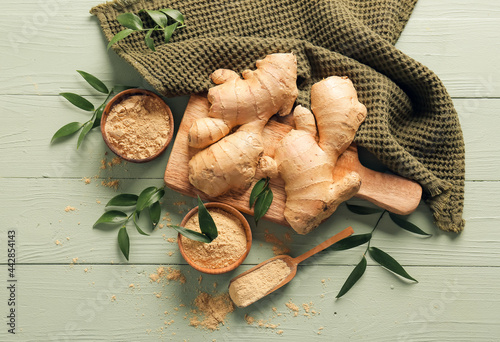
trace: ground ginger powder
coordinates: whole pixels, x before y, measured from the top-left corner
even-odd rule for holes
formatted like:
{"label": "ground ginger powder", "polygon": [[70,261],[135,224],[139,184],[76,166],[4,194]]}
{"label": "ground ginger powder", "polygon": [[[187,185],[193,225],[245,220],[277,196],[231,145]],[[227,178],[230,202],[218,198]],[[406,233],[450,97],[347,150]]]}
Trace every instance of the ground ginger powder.
{"label": "ground ginger powder", "polygon": [[214,296],[204,292],[201,292],[194,301],[194,303],[198,309],[197,312],[203,315],[202,317],[194,316],[190,319],[190,325],[196,327],[203,327],[213,331],[214,330],[219,329],[219,325],[225,323],[225,319],[228,314],[234,311],[234,307],[227,293]]}
{"label": "ground ginger powder", "polygon": [[287,264],[282,259],[277,259],[237,279],[230,284],[229,289],[229,294],[236,306],[245,307],[260,299],[266,295],[268,291],[272,290],[276,286],[282,282],[291,272],[291,270]]}
{"label": "ground ginger powder", "polygon": [[109,143],[112,145],[118,154],[126,158],[139,160],[148,158],[156,154],[164,147],[167,142],[172,125],[169,116],[169,108],[161,99],[147,95],[132,95],[115,104],[111,109],[108,115],[105,126],[105,134]]}
{"label": "ground ginger powder", "polygon": [[[246,251],[247,240],[244,228],[239,219],[233,215],[221,209],[207,208],[212,217],[217,227],[218,235],[211,243],[205,243],[197,241],[181,236],[181,240],[184,251],[187,257],[194,263],[199,266],[212,269],[223,268],[231,265],[237,261]],[[201,232],[199,226],[198,215],[194,215],[185,223],[185,228]]]}

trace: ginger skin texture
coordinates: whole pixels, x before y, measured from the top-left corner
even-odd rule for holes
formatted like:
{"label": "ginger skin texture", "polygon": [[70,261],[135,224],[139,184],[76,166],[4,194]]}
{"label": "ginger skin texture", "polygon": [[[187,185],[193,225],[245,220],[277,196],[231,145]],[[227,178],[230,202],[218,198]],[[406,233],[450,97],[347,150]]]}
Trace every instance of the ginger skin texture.
{"label": "ginger skin texture", "polygon": [[366,107],[358,101],[357,94],[352,82],[346,77],[331,76],[313,85],[311,89],[311,111],[301,106],[296,107],[293,114],[295,126],[275,147],[273,156],[263,156],[264,150],[262,132],[269,119],[275,114],[285,115],[290,114],[298,93],[296,85],[297,71],[296,57],[292,54],[272,54],[256,62],[256,71],[245,70],[240,77],[236,72],[224,69],[216,70],[211,77],[216,86],[209,90],[208,97],[210,108],[207,115],[195,121],[188,132],[188,142],[190,147],[202,149],[191,158],[188,167],[190,184],[211,197],[217,197],[233,189],[247,189],[252,182],[258,168],[270,178],[280,176],[285,184],[286,199],[284,217],[293,229],[300,234],[307,234],[333,213],[340,203],[354,196],[359,190],[361,183],[360,176],[355,172],[335,167],[338,158],[349,146],[353,140],[357,130],[367,115]]}
{"label": "ginger skin texture", "polygon": [[[313,85],[311,91],[311,107],[314,115],[307,109],[298,105],[293,113],[296,128],[288,133],[281,141],[275,151],[275,159],[279,174],[285,183],[286,201],[284,216],[293,229],[300,234],[306,234],[316,227],[333,213],[340,203],[350,198],[357,193],[361,184],[360,176],[354,171],[347,174],[343,172],[336,172],[335,165],[338,158],[348,147],[351,143],[359,126],[364,120],[367,114],[365,106],[358,101],[356,92],[351,81],[346,77],[332,76]],[[319,142],[316,131],[316,124],[319,135]]]}
{"label": "ginger skin texture", "polygon": [[[297,72],[296,59],[293,54],[270,54],[265,58],[256,62],[256,70],[245,70],[242,74],[242,79],[235,71],[224,69],[216,70],[211,76],[212,81],[217,85],[209,90],[208,97],[211,106],[207,117],[196,120],[191,127],[188,134],[189,147],[204,149],[193,156],[189,163],[189,180],[192,185],[212,197],[219,196],[232,189],[244,189],[249,187],[259,164],[259,160],[263,153],[262,132],[265,125],[273,114],[286,115],[290,113],[298,93],[296,85]],[[234,133],[229,134],[234,128],[238,128]]]}

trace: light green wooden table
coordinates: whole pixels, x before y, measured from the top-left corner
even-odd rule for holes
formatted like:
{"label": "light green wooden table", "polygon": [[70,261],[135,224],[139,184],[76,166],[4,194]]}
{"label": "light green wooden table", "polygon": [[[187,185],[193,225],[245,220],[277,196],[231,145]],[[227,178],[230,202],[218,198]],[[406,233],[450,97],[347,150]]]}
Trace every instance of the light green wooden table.
{"label": "light green wooden table", "polygon": [[[500,3],[489,1],[447,0],[440,1],[420,0],[397,46],[432,69],[441,77],[454,99],[466,139],[466,230],[458,236],[437,231],[427,208],[423,204],[408,219],[435,236],[428,239],[419,238],[397,228],[385,218],[372,243],[393,255],[420,282],[416,285],[405,282],[370,261],[365,276],[344,298],[335,301],[335,296],[363,252],[363,247],[348,251],[324,254],[300,267],[296,279],[277,293],[249,308],[236,310],[219,331],[211,332],[188,326],[193,300],[200,290],[212,293],[224,291],[231,277],[272,256],[272,243],[265,241],[265,228],[282,240],[287,228],[263,222],[254,232],[254,243],[250,255],[237,271],[224,276],[206,276],[198,283],[199,273],[188,266],[179,255],[176,244],[166,241],[177,234],[165,227],[146,237],[130,229],[132,245],[130,263],[122,257],[116,244],[116,232],[92,230],[92,223],[103,213],[104,203],[119,192],[137,192],[149,185],[160,186],[169,151],[160,159],[145,165],[126,164],[100,171],[101,159],[112,160],[98,131],[93,131],[77,152],[75,138],[50,146],[52,133],[65,123],[86,120],[85,112],[73,109],[58,93],[64,91],[82,94],[95,103],[104,99],[87,86],[75,70],[85,70],[105,80],[108,85],[118,83],[150,88],[132,68],[106,49],[97,21],[87,13],[100,0],[3,0],[0,15],[0,103],[2,122],[0,126],[0,317],[0,340],[39,341],[144,341],[148,340],[199,341],[308,340],[363,341],[497,341],[500,335],[500,233],[497,226],[500,215],[500,155],[499,118],[500,76],[499,59]],[[368,232],[377,217],[362,217],[349,213],[343,205],[324,225],[306,237],[293,236],[289,246],[295,256],[351,224],[357,233]],[[9,296],[7,241],[9,230],[16,230],[16,256],[15,282],[16,335],[8,334]],[[176,224],[194,204],[194,200],[168,190],[162,207]],[[149,277],[161,265],[173,265],[185,274],[187,283],[172,282],[168,285],[151,283]],[[179,124],[187,98],[168,99]],[[244,314],[279,325],[277,329],[247,325]],[[109,177],[121,180],[118,192],[100,184]],[[296,318],[284,304],[290,300],[302,308]],[[305,317],[302,304],[311,302],[318,314]],[[81,178],[99,175],[87,185]],[[65,212],[67,205],[77,210]]]}

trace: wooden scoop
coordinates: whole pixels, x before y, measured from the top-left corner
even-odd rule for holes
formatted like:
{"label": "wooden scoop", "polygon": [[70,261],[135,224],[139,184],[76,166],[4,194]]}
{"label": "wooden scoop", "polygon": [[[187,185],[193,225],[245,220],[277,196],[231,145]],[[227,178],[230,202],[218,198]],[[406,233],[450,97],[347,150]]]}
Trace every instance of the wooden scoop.
{"label": "wooden scoop", "polygon": [[[232,299],[238,307],[245,307],[264,297],[278,289],[292,280],[296,274],[298,264],[306,259],[354,233],[352,226],[347,228],[318,245],[307,252],[295,258],[287,255],[279,255],[263,262],[244,272],[232,279],[229,284],[229,292]],[[290,272],[287,277],[268,291],[262,296],[251,302],[247,302],[243,305],[239,304],[239,300],[234,300],[231,289],[231,284],[237,280],[253,272],[267,264],[276,260],[280,259],[285,262],[290,269]]]}

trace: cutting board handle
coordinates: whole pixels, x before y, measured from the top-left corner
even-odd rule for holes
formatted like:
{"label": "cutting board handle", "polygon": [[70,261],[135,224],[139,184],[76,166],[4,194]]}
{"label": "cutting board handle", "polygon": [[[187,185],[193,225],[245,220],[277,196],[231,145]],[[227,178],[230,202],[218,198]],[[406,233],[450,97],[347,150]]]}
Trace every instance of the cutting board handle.
{"label": "cutting board handle", "polygon": [[337,167],[341,167],[347,170],[354,170],[360,175],[362,182],[359,192],[355,196],[369,201],[384,209],[396,214],[403,215],[408,215],[416,209],[420,202],[422,194],[422,187],[416,182],[400,176],[392,174],[378,172],[367,168],[359,162],[357,147],[353,144],[347,149],[339,159],[337,163]]}

